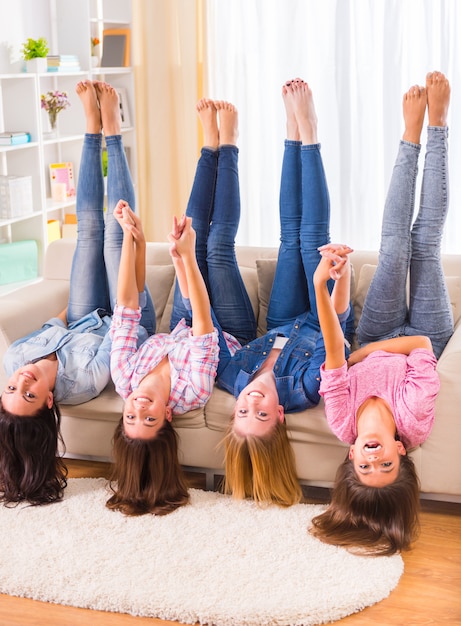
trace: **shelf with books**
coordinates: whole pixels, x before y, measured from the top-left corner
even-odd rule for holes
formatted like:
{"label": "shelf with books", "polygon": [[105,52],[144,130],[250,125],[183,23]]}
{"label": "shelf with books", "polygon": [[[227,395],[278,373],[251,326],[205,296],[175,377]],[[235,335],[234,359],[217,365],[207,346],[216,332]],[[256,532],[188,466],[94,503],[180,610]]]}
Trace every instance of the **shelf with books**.
{"label": "shelf with books", "polygon": [[[75,184],[78,180],[82,145],[86,126],[84,112],[75,90],[78,81],[87,79],[108,81],[121,91],[124,119],[123,133],[134,181],[137,188],[134,76],[132,67],[93,67],[91,39],[96,36],[102,41],[103,29],[132,29],[132,0],[34,0],[17,0],[15,7],[19,14],[28,15],[28,19],[18,30],[17,37],[22,41],[31,35],[24,26],[36,22],[42,36],[48,40],[50,49],[48,63],[50,71],[35,74],[23,71],[23,63],[8,61],[6,55],[0,56],[0,132],[11,133],[25,132],[30,134],[30,142],[14,145],[0,141],[0,176],[28,177],[32,191],[31,209],[27,215],[18,215],[0,219],[0,242],[17,242],[27,238],[37,240],[39,274],[43,267],[44,255],[51,236],[50,222],[61,227],[69,217],[75,216],[75,196],[63,198],[57,193],[52,197],[49,169],[51,163],[73,162]],[[71,106],[58,113],[56,129],[51,135],[47,112],[40,107],[41,94],[55,90],[67,91]],[[0,16],[8,20],[8,16],[0,9]],[[100,44],[99,61],[103,53]]]}
{"label": "shelf with books", "polygon": [[31,142],[31,138],[30,133],[26,132],[0,132],[0,146],[14,146],[23,145]]}

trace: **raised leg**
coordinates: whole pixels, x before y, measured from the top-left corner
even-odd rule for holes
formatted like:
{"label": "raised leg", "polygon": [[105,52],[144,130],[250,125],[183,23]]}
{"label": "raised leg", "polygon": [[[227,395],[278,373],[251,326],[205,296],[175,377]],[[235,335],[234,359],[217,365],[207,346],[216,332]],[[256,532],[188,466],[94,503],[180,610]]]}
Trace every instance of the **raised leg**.
{"label": "raised leg", "polygon": [[407,308],[406,285],[411,253],[410,229],[414,211],[416,182],[420,149],[420,138],[424,119],[427,100],[426,88],[414,86],[403,96],[403,109],[405,128],[393,171],[383,214],[379,263],[365,300],[364,306],[357,330],[358,340],[360,344],[396,336],[403,333],[407,317]]}
{"label": "raised leg", "polygon": [[409,333],[426,335],[430,337],[436,357],[440,356],[453,331],[452,311],[444,276],[441,259],[441,244],[444,226],[448,210],[449,187],[448,174],[447,116],[450,97],[450,86],[444,75],[438,72],[428,74],[426,83],[428,106],[429,126],[419,211],[411,232],[412,248],[410,268],[410,286]]}
{"label": "raised leg", "polygon": [[110,305],[103,252],[104,242],[104,216],[103,212],[104,190],[101,157],[102,141],[100,112],[95,88],[91,81],[83,81],[77,84],[76,90],[84,107],[86,118],[86,132],[83,144],[77,188],[76,206],[78,229],[77,245],[73,259],[70,281],[70,289],[67,316],[69,322],[74,322],[95,309],[102,308],[109,310]]}

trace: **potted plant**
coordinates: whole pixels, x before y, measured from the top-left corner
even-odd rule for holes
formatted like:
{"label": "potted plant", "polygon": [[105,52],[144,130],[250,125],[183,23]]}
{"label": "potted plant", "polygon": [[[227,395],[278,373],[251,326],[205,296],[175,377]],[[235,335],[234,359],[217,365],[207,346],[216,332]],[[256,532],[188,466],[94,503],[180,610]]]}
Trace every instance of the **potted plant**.
{"label": "potted plant", "polygon": [[49,50],[48,41],[43,37],[36,39],[28,38],[22,45],[21,51],[26,64],[26,72],[37,72],[39,73],[47,71],[47,57]]}

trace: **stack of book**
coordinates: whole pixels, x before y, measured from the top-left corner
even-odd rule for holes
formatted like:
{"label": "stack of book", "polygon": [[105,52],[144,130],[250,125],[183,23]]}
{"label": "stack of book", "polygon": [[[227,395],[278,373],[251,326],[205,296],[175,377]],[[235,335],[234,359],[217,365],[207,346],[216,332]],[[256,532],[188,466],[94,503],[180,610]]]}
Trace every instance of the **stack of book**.
{"label": "stack of book", "polygon": [[0,132],[0,145],[18,145],[27,143],[31,141],[30,133],[24,132]]}
{"label": "stack of book", "polygon": [[77,72],[81,70],[79,60],[77,55],[51,55],[47,56],[47,68],[48,72]]}

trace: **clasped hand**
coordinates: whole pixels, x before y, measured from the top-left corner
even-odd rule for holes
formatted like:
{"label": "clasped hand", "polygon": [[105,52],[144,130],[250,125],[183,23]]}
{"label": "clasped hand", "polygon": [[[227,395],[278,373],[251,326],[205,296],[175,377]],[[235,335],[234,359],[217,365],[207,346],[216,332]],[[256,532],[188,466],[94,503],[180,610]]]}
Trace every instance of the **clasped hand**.
{"label": "clasped hand", "polygon": [[321,256],[319,263],[314,276],[316,281],[325,282],[330,278],[336,281],[346,274],[348,270],[349,262],[348,255],[354,250],[346,245],[329,243],[318,248]]}
{"label": "clasped hand", "polygon": [[145,241],[141,220],[134,212],[126,201],[121,199],[118,202],[113,212],[115,218],[125,233],[128,232],[132,235],[134,241],[138,243]]}
{"label": "clasped hand", "polygon": [[196,238],[194,229],[192,227],[192,219],[183,215],[179,221],[176,216],[173,219],[173,227],[168,236],[168,240],[170,243],[170,254],[173,259],[177,259],[182,258],[188,254],[195,254],[195,240]]}

